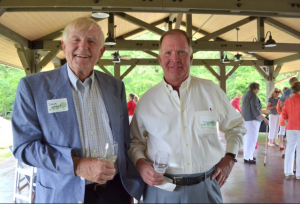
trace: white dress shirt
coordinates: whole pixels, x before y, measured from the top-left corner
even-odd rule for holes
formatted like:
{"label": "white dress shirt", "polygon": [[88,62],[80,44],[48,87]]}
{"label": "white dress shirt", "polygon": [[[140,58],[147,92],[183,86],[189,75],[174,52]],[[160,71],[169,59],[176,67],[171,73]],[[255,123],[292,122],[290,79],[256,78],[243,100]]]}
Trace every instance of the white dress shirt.
{"label": "white dress shirt", "polygon": [[216,164],[218,163],[225,153],[219,140],[217,129],[217,122],[219,122],[219,129],[225,133],[226,143],[226,152],[237,154],[243,140],[243,136],[246,132],[244,125],[244,121],[240,113],[237,113],[230,103],[226,95],[217,85],[210,81],[189,76],[182,84],[179,90],[180,94],[180,99],[177,92],[171,85],[167,84],[164,80],[147,91],[142,97],[135,111],[130,127],[132,140],[129,155],[135,165],[138,159],[143,158],[153,162],[157,151],[166,151],[170,154],[169,165],[166,174],[190,174],[206,172]]}

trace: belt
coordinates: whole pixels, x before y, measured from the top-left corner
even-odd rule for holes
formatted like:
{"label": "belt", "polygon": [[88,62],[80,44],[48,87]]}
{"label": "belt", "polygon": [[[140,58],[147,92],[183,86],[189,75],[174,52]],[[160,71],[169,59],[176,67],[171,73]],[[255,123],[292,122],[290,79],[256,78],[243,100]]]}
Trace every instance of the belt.
{"label": "belt", "polygon": [[206,179],[211,177],[214,172],[215,168],[213,166],[213,168],[197,177],[188,177],[180,176],[164,175],[169,178],[173,181],[173,184],[175,184],[179,186],[185,186],[194,185],[199,183],[205,180]]}

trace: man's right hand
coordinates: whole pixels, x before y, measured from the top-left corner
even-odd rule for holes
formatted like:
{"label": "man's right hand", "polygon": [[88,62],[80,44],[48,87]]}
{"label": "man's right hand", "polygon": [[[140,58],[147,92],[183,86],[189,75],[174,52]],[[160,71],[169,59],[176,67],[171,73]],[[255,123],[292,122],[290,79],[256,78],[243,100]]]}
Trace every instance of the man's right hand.
{"label": "man's right hand", "polygon": [[142,158],[138,160],[137,160],[136,164],[136,168],[137,170],[140,174],[145,183],[146,183],[151,186],[158,185],[164,184],[163,183],[163,174],[158,173],[154,170],[153,165],[152,163]]}
{"label": "man's right hand", "polygon": [[105,161],[103,161],[97,158],[82,158],[75,157],[71,158],[73,159],[75,175],[78,176],[82,177],[87,180],[95,182],[95,183],[104,184],[109,180],[112,180],[114,176],[116,171],[113,163]]}

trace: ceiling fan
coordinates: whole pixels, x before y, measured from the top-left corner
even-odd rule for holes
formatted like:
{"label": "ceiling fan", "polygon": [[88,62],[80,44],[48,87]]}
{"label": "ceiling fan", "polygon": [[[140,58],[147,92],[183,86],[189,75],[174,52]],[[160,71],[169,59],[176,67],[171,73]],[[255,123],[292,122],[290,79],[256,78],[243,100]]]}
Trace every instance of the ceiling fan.
{"label": "ceiling fan", "polygon": [[112,61],[115,65],[115,63],[120,63],[122,58],[123,61],[124,60],[128,60],[132,59],[130,57],[130,55],[121,55],[120,56],[119,51],[116,51],[110,55],[113,57]]}

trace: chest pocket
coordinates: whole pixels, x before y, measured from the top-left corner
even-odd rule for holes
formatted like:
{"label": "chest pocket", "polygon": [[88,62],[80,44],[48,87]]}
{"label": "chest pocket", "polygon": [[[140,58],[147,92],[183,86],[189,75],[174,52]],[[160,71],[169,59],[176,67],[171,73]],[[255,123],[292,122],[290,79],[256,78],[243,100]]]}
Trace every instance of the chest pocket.
{"label": "chest pocket", "polygon": [[200,138],[201,137],[212,135],[216,135],[217,133],[217,116],[216,112],[212,111],[198,111],[194,113],[194,129],[196,132],[196,136],[197,134]]}

